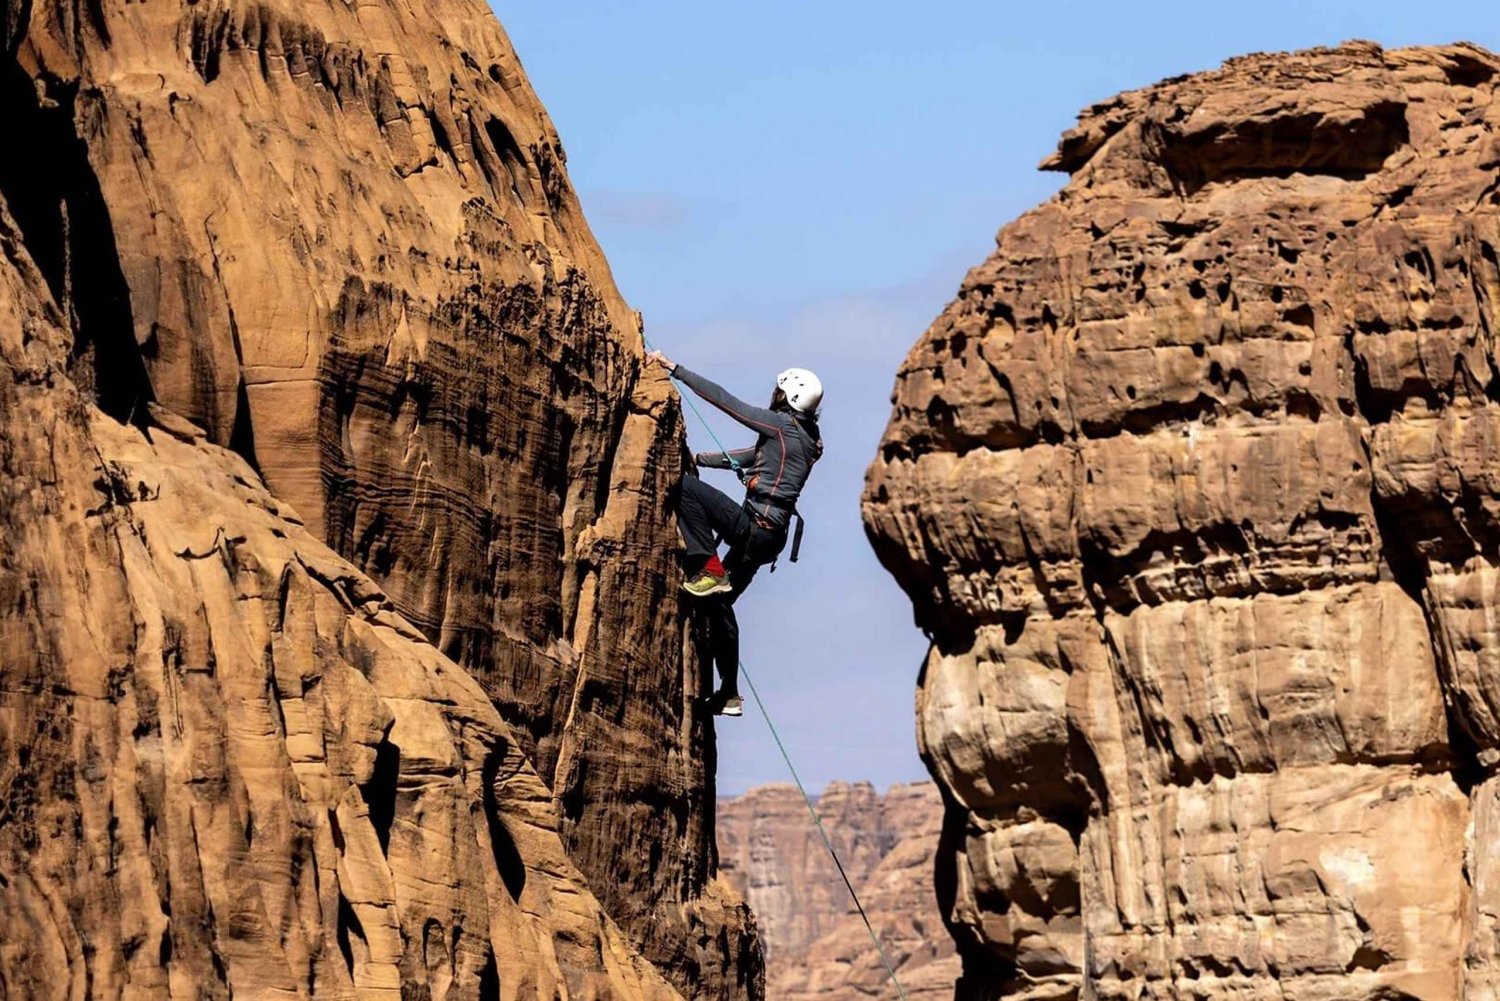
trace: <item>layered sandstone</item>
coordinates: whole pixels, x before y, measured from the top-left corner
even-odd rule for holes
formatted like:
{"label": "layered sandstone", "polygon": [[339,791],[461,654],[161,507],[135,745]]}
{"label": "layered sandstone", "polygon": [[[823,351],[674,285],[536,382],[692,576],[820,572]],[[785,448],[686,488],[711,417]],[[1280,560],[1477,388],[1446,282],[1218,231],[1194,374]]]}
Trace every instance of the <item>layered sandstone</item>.
{"label": "layered sandstone", "polygon": [[[562,147],[499,25],[483,0],[341,3],[334,0],[170,0],[166,2],[11,0],[0,8],[0,89],[9,118],[0,161],[0,192],[19,229],[13,243],[38,269],[68,340],[66,374],[108,419],[140,426],[154,413],[176,413],[243,458],[242,479],[265,486],[436,649],[480,683],[534,769],[562,846],[626,937],[685,991],[715,999],[756,993],[758,958],[749,914],[713,873],[711,733],[690,708],[701,681],[673,583],[676,534],[666,503],[680,466],[681,424],[665,378],[640,379],[640,324],[619,295],[566,177]],[[138,619],[126,590],[110,619],[88,627],[118,631]],[[29,759],[16,775],[91,764]],[[268,550],[255,557],[270,566],[286,561]],[[111,664],[129,688],[129,661]],[[121,775],[118,796],[136,795]]]}
{"label": "layered sandstone", "polygon": [[[789,785],[769,785],[720,803],[718,830],[722,870],[755,910],[766,955],[768,996],[787,1001],[847,1001],[898,996],[797,789]],[[938,915],[933,884],[933,869],[943,811],[936,788],[931,782],[896,786],[882,796],[868,783],[831,783],[815,801],[825,827],[910,998],[950,998],[958,969],[953,947]]]}
{"label": "layered sandstone", "polygon": [[904,584],[933,643],[917,697],[920,748],[950,801],[939,874],[944,910],[965,961],[959,997],[1500,997],[1497,877],[1500,732],[1495,666],[1500,612],[1500,313],[1500,58],[1471,46],[1390,51],[1354,42],[1337,49],[1233,59],[1221,69],[1128,93],[1087,110],[1044,166],[1072,175],[1056,198],[1011,223],[901,367],[890,426],[866,483],[865,522],[882,561]]}
{"label": "layered sandstone", "polygon": [[7,922],[0,948],[0,994],[17,999],[104,997],[406,998],[679,998],[602,909],[565,853],[547,790],[479,684],[422,638],[375,583],[310,535],[293,509],[270,494],[241,456],[207,442],[194,424],[155,406],[145,428],[122,424],[90,405],[64,373],[71,335],[7,213],[0,213],[0,520],[0,781],[0,910]]}

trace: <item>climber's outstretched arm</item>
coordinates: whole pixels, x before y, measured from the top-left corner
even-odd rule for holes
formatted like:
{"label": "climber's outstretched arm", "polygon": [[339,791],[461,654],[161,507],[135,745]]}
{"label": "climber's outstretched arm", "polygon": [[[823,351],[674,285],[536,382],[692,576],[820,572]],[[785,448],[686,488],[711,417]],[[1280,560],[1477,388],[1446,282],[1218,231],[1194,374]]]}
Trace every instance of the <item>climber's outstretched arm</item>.
{"label": "climber's outstretched arm", "polygon": [[768,409],[751,405],[734,396],[716,383],[672,361],[660,352],[652,351],[646,355],[647,362],[661,365],[674,377],[701,397],[744,425],[760,433],[774,435],[781,431],[782,417]]}

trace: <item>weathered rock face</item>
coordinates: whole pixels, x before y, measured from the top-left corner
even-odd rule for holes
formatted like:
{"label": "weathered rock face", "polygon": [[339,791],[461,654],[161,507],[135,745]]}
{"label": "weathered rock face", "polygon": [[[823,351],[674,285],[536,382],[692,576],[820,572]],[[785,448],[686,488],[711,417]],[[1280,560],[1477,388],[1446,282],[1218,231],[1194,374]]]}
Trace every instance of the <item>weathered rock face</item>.
{"label": "weathered rock face", "polygon": [[[780,958],[798,956],[825,932],[848,910],[848,892],[829,857],[796,786],[773,783],[719,803],[717,827],[720,859],[724,874],[742,892],[756,915],[769,967],[781,966]],[[900,833],[884,822],[882,799],[871,784],[834,782],[817,799],[818,810],[852,881],[858,886],[900,838]]]}
{"label": "weathered rock face", "polygon": [[898,377],[891,425],[866,485],[865,520],[876,550],[913,597],[918,622],[934,639],[918,694],[919,744],[949,803],[938,880],[945,914],[965,960],[959,997],[1112,997],[1488,998],[1500,996],[1496,672],[1500,609],[1500,328],[1500,58],[1470,46],[1392,51],[1355,43],[1333,50],[1240,58],[1215,71],[1126,94],[1088,110],[1045,166],[1073,175],[1058,197],[1014,222],[909,356]]}
{"label": "weathered rock face", "polygon": [[[718,830],[723,872],[746,897],[756,914],[766,952],[768,996],[787,1001],[841,1001],[898,996],[794,785],[769,785],[720,803]],[[932,783],[897,786],[881,797],[869,783],[831,783],[817,800],[820,815],[910,998],[950,998],[959,962],[936,907],[932,873],[944,808]]]}
{"label": "weathered rock face", "polygon": [[711,741],[689,707],[701,683],[672,579],[677,539],[666,501],[680,464],[681,424],[665,378],[640,379],[638,322],[617,292],[564,173],[562,148],[501,29],[482,0],[174,2],[11,0],[0,8],[0,89],[9,118],[0,163],[0,190],[70,337],[68,373],[109,418],[138,424],[154,402],[203,426],[211,443],[232,447],[317,537],[369,576],[399,614],[484,687],[549,793],[560,839],[611,917],[680,986],[706,998],[754,993],[758,962],[749,915],[713,874]]}
{"label": "weathered rock face", "polygon": [[147,431],[120,423],[90,406],[64,374],[71,337],[7,212],[0,211],[0,621],[0,907],[7,925],[0,947],[0,995],[17,999],[100,997],[679,998],[603,911],[563,849],[548,791],[480,686],[401,617],[376,584],[311,536],[293,512],[264,489],[247,463],[164,410]]}

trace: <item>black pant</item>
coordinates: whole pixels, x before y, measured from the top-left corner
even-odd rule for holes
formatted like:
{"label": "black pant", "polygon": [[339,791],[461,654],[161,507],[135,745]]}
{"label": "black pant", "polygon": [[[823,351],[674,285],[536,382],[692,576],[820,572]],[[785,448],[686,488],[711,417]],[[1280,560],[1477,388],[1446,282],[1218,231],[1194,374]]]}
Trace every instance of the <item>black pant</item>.
{"label": "black pant", "polygon": [[762,528],[738,502],[696,477],[688,476],[682,480],[679,510],[679,526],[684,539],[687,568],[690,573],[696,572],[708,558],[716,553],[719,538],[728,543],[729,549],[722,561],[732,588],[731,592],[704,599],[688,599],[704,606],[708,627],[711,658],[721,680],[720,691],[725,697],[738,695],[739,631],[733,604],[750,584],[760,567],[773,562],[785,545],[787,534],[785,529],[775,530]]}

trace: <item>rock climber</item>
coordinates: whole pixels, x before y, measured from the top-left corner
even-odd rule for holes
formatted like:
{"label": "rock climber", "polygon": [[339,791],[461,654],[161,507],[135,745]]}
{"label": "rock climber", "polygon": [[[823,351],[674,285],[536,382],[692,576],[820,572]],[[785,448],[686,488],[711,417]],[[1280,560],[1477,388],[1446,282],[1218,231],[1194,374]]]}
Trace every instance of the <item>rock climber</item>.
{"label": "rock climber", "polygon": [[[747,489],[741,504],[696,476],[684,476],[680,490],[679,525],[685,544],[686,592],[706,604],[711,654],[720,679],[720,688],[705,699],[705,706],[718,715],[741,716],[744,703],[738,692],[739,634],[733,605],[762,566],[773,563],[785,547],[799,496],[823,448],[817,417],[824,390],[817,376],[807,369],[791,368],[779,374],[769,406],[763,409],[741,401],[715,383],[679,365],[655,350],[645,360],[660,366],[695,393],[759,435],[755,445],[741,449],[698,453],[694,458],[698,467],[736,470]],[[801,534],[801,515],[791,555],[795,562]],[[729,546],[722,560],[718,557],[719,539]]]}

